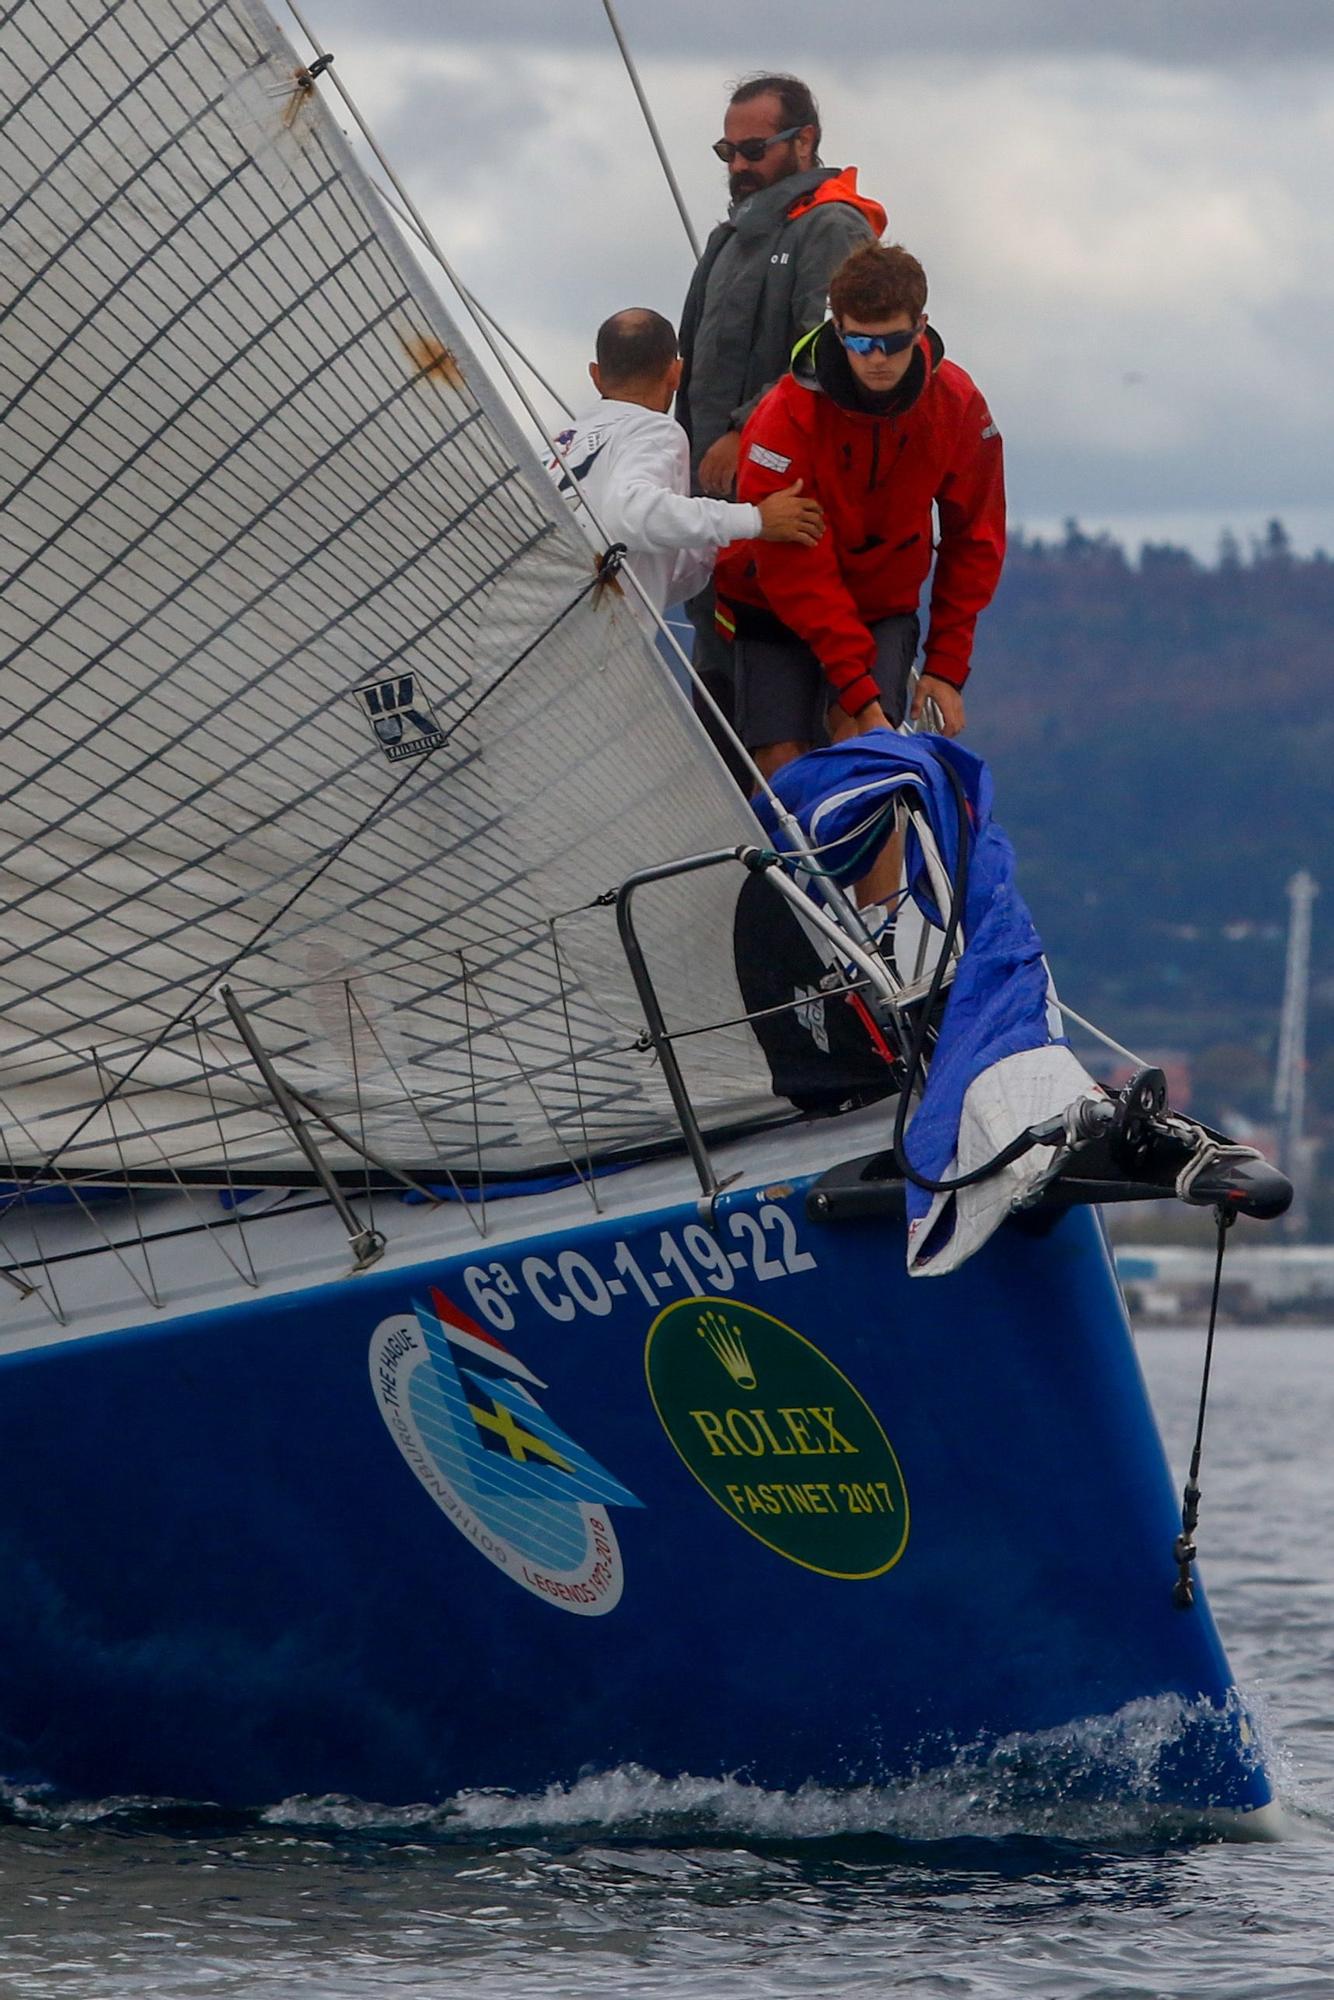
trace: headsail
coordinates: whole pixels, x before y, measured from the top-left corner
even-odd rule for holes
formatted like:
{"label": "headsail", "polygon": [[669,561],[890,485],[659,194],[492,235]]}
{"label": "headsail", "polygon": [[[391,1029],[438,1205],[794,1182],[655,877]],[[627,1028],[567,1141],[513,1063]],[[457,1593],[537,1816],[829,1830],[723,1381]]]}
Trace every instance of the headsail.
{"label": "headsail", "polygon": [[[635,867],[753,837],[755,824],[614,587],[592,589],[589,548],[388,219],[290,46],[252,0],[18,0],[0,38],[0,718],[7,746],[0,786],[0,1171],[56,1153],[69,1169],[283,1163],[297,1157],[215,995],[225,975],[282,1074],[394,1160],[508,1168],[652,1138],[673,1128],[663,1084],[635,1040],[640,1021],[609,913],[586,906]],[[736,885],[713,871],[647,892],[641,922],[670,1026],[740,1016],[729,941]],[[744,1025],[682,1045],[692,1090],[714,1116],[773,1106],[763,1059]],[[110,1109],[95,1109],[109,1086],[132,1070]]]}

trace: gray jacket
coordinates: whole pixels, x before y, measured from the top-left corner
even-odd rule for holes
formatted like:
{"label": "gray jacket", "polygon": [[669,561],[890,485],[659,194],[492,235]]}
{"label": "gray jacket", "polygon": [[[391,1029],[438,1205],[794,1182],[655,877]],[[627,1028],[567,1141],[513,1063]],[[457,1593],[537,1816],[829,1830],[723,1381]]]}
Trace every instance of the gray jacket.
{"label": "gray jacket", "polygon": [[[795,342],[825,317],[829,278],[850,251],[877,237],[886,224],[883,209],[855,191],[855,170],[818,167],[789,177],[747,198],[711,233],[689,288],[682,315],[680,342],[684,368],[676,415],[690,437],[692,477],[709,446],[729,428],[740,429],[764,393],[787,371]],[[831,181],[840,186],[795,217],[789,212]]]}

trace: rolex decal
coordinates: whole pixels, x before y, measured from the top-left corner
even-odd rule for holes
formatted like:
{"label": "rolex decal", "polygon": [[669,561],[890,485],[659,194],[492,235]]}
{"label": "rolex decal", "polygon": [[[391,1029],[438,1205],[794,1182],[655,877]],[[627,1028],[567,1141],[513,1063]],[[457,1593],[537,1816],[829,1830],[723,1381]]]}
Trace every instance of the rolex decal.
{"label": "rolex decal", "polygon": [[753,1307],[722,1298],[695,1298],[674,1304],[657,1316],[647,1337],[646,1368],[653,1404],[670,1441],[694,1477],[733,1520],[778,1554],[822,1574],[851,1580],[873,1578],[891,1569],[905,1551],[909,1529],[908,1496],[897,1457],[879,1421],[852,1383],[814,1345],[786,1324]]}

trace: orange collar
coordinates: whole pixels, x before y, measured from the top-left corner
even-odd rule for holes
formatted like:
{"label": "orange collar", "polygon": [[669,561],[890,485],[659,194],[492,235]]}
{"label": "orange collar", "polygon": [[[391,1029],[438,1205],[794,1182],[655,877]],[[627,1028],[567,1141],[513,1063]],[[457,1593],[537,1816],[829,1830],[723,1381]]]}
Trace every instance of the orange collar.
{"label": "orange collar", "polygon": [[887,224],[887,212],[880,203],[859,193],[857,186],[857,169],[849,166],[821,183],[814,189],[797,198],[788,212],[788,219],[795,219],[807,213],[815,206],[823,203],[834,202],[852,206],[861,213],[877,238],[883,234]]}

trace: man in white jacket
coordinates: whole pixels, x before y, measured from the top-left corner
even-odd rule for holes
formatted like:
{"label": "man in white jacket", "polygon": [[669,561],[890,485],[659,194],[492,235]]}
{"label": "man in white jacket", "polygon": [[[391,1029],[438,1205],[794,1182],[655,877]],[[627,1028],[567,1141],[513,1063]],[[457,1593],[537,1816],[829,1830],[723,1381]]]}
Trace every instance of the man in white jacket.
{"label": "man in white jacket", "polygon": [[[658,613],[699,591],[709,578],[718,549],[733,540],[765,540],[815,545],[824,529],[819,504],[801,497],[800,481],[755,505],[690,495],[689,439],[669,413],[682,371],[675,331],[663,315],[636,307],[613,315],[599,328],[590,376],[602,400],[591,414],[557,439],[565,465],[553,466],[567,492],[573,478],[588,501],[606,544],[623,542],[635,574]],[[629,595],[647,626],[654,621],[633,590]],[[585,525],[595,540],[600,538],[585,514]]]}

